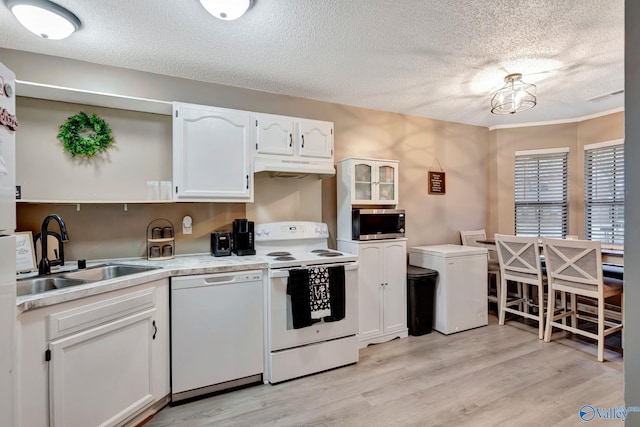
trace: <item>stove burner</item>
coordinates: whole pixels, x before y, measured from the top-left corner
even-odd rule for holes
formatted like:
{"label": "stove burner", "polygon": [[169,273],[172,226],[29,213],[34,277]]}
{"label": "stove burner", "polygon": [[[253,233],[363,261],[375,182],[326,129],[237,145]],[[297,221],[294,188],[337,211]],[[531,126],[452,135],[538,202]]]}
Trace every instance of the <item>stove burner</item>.
{"label": "stove burner", "polygon": [[327,253],[331,252],[330,250],[326,249],[317,249],[315,250],[310,251],[313,253]]}
{"label": "stove burner", "polygon": [[274,259],[276,261],[289,261],[294,260],[296,259],[292,256],[279,256]]}
{"label": "stove burner", "polygon": [[281,251],[277,252],[271,252],[267,254],[267,256],[280,257],[286,256],[290,256],[292,254],[289,252],[284,251]]}
{"label": "stove burner", "polygon": [[325,257],[337,257],[342,255],[341,253],[337,252],[332,252],[328,251],[326,252],[318,253],[318,256]]}

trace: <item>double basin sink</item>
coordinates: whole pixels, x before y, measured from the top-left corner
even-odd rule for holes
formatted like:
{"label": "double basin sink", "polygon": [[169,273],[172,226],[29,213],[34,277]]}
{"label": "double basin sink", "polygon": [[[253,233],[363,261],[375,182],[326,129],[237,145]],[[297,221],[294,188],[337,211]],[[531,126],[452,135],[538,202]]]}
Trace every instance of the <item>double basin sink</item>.
{"label": "double basin sink", "polygon": [[158,269],[162,267],[150,267],[133,265],[115,264],[106,264],[79,270],[66,272],[20,280],[17,283],[17,296],[21,296],[37,294],[53,290],[61,289],[75,286],[90,283],[136,274]]}

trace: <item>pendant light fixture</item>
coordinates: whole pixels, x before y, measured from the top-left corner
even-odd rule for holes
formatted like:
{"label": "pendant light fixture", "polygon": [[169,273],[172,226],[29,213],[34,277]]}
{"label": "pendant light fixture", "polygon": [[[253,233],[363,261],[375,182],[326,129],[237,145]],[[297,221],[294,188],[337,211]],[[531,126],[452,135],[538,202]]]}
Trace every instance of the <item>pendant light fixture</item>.
{"label": "pendant light fixture", "polygon": [[78,17],[71,12],[59,5],[48,0],[5,0],[5,4],[23,26],[33,33],[43,38],[47,39],[58,40],[66,38],[81,28],[81,22]]}
{"label": "pendant light fixture", "polygon": [[205,9],[212,15],[217,18],[223,20],[234,20],[240,18],[252,5],[252,0],[200,0],[200,2]]}
{"label": "pendant light fixture", "polygon": [[513,114],[530,109],[535,106],[537,102],[536,95],[536,86],[532,84],[528,84],[522,81],[522,74],[518,73],[506,75],[505,80],[505,86],[494,93],[491,99],[491,113],[496,114]]}

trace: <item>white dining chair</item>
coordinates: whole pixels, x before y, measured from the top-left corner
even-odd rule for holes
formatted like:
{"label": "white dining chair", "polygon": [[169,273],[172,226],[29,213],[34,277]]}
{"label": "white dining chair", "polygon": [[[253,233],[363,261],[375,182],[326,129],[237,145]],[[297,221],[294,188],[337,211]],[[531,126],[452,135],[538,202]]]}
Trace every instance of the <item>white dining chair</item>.
{"label": "white dining chair", "polygon": [[[618,315],[619,321],[605,318],[605,300],[610,297],[619,296],[623,300],[623,280],[603,277],[603,273],[601,257],[601,243],[597,241],[557,239],[543,238],[543,247],[549,285],[549,302],[554,299],[555,292],[564,292],[570,295],[569,305],[559,312],[552,312],[550,305],[547,312],[547,322],[545,332],[545,341],[550,342],[553,327],[558,328],[596,340],[598,345],[597,354],[598,361],[602,362],[604,358],[604,345],[605,337],[623,328],[623,307],[621,303]],[[588,312],[579,308],[576,296],[587,298],[596,303],[595,310]],[[597,327],[597,334],[580,327],[579,320],[595,323]],[[562,323],[557,320],[571,318],[571,324]]]}
{"label": "white dining chair", "polygon": [[[544,301],[544,289],[546,280],[542,273],[539,251],[538,237],[532,236],[518,236],[495,234],[496,247],[501,273],[501,280],[499,324],[504,326],[506,313],[513,314],[537,321],[539,339],[543,339],[544,333],[545,306]],[[522,284],[523,290],[521,296],[510,299],[507,290],[507,281],[512,281]],[[537,286],[537,304],[533,304],[529,299],[528,286]],[[537,312],[532,312],[531,308],[537,308]]]}
{"label": "white dining chair", "polygon": [[[495,250],[488,250],[488,289],[488,301],[496,303],[498,307],[498,311],[499,313],[500,290],[500,269],[497,255]],[[484,229],[480,229],[476,230],[461,230],[460,235],[461,241],[463,246],[486,247],[478,242],[480,240],[486,240],[487,237]],[[492,293],[492,276],[495,277],[496,288],[494,296]]]}

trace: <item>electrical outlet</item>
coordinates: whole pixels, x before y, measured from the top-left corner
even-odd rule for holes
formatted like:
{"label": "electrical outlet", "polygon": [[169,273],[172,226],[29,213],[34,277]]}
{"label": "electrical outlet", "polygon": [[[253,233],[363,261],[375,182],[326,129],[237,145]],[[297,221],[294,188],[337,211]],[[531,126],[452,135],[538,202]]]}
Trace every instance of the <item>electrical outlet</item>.
{"label": "electrical outlet", "polygon": [[192,219],[190,216],[186,216],[183,218],[182,225],[183,231],[181,232],[185,235],[188,234],[192,234]]}

